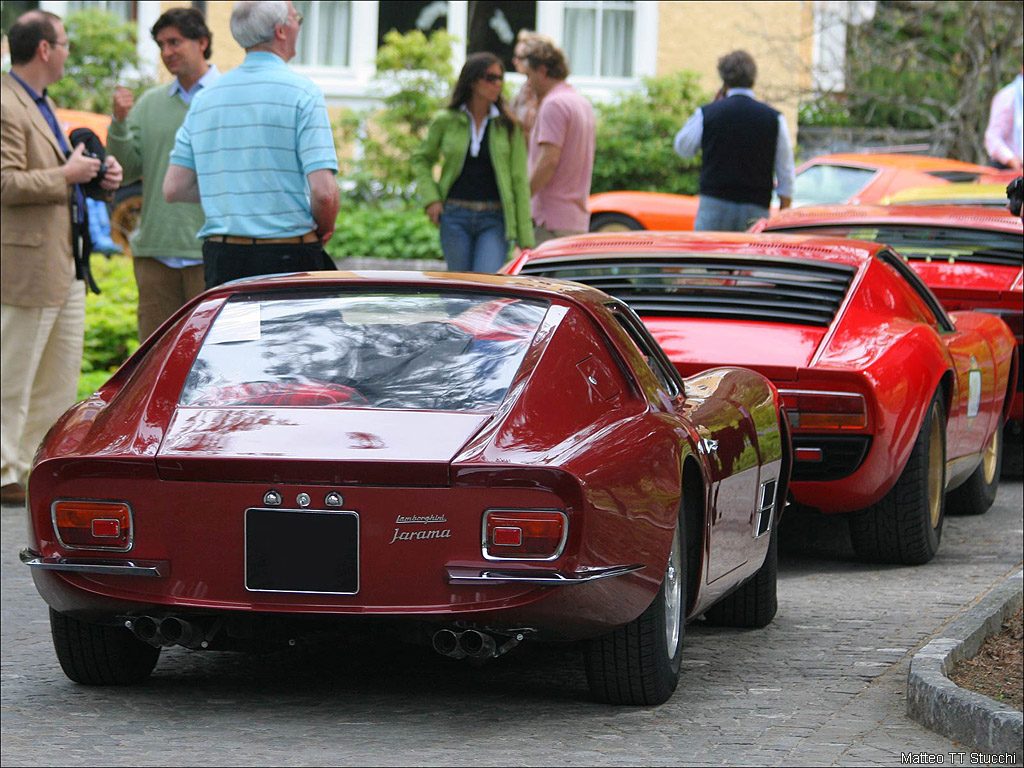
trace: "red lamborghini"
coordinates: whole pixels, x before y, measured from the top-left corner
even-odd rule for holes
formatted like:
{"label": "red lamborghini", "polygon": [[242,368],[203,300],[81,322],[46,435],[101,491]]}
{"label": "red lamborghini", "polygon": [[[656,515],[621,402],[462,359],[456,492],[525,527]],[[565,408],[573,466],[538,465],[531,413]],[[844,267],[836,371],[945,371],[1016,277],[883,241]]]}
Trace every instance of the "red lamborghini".
{"label": "red lamborghini", "polygon": [[946,312],[916,274],[893,251],[882,245],[822,237],[720,233],[639,233],[594,234],[549,241],[510,264],[508,272],[568,279],[597,287],[633,306],[682,374],[715,365],[740,365],[769,376],[783,395],[793,431],[794,457],[792,492],[796,501],[828,513],[850,513],[851,533],[856,550],[866,558],[909,564],[928,562],[938,550],[948,492],[951,505],[989,507],[998,488],[997,447],[1010,404],[1016,351],[1012,335],[999,318],[976,312]]}
{"label": "red lamborghini", "polygon": [[[975,208],[956,205],[903,205],[899,206],[816,206],[787,211],[758,223],[752,230],[826,235],[885,243],[896,250],[920,276],[948,310],[977,310],[1001,316],[1016,337],[1019,366],[1024,348],[1024,231],[1020,218],[1012,216],[1005,208]],[[1024,419],[1024,377],[1018,367],[1017,383],[1010,414],[1013,421],[1008,427],[1009,437],[1003,451],[1011,475],[1019,475],[1021,470],[1021,423]]]}
{"label": "red lamborghini", "polygon": [[306,633],[384,626],[421,640],[448,657],[487,660],[532,640],[585,640],[585,665],[594,697],[610,703],[657,704],[669,698],[678,681],[685,619],[702,615],[722,625],[765,626],[776,613],[776,526],[786,498],[791,456],[780,398],[769,380],[751,371],[720,367],[683,379],[628,307],[594,289],[552,281],[483,275],[333,272],[243,280],[206,292],[170,318],[96,394],[69,410],[51,430],[36,458],[29,482],[30,546],[21,554],[50,610],[55,650],[66,675],[85,685],[136,682],[150,675],[162,646],[242,649],[282,643]]}

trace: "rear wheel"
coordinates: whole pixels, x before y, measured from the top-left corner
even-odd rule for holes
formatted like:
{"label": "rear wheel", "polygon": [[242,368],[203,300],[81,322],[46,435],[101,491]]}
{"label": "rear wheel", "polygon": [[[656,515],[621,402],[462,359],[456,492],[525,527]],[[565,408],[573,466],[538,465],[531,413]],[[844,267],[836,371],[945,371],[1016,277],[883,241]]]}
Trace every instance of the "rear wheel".
{"label": "rear wheel", "polygon": [[778,548],[777,535],[774,529],[769,533],[770,539],[764,562],[759,570],[745,583],[710,608],[705,614],[705,619],[711,624],[719,626],[754,628],[762,628],[768,625],[777,613],[777,574]]}
{"label": "rear wheel", "polygon": [[589,231],[594,232],[611,232],[622,231],[643,230],[644,228],[640,222],[633,218],[627,215],[618,213],[609,212],[594,214],[591,218]]}
{"label": "rear wheel", "polygon": [[997,494],[1000,480],[1003,451],[1003,425],[1000,423],[985,449],[982,462],[962,485],[950,492],[947,502],[950,513],[969,515],[979,515],[987,511],[994,502]]}
{"label": "rear wheel", "polygon": [[604,704],[655,705],[668,701],[678,684],[684,632],[686,584],[685,547],[682,520],[676,527],[663,582],[653,602],[636,620],[608,634],[589,641],[584,650],[584,658],[588,683],[593,696]]}
{"label": "rear wheel", "polygon": [[130,244],[130,238],[137,228],[140,220],[142,207],[141,184],[137,183],[118,190],[110,215],[111,238],[122,248],[122,252],[126,255],[131,255]]}
{"label": "rear wheel", "polygon": [[87,623],[62,614],[50,609],[49,614],[54,647],[61,666],[68,678],[75,682],[86,685],[124,685],[142,681],[150,675],[158,660],[160,649],[138,639],[126,628]]}
{"label": "rear wheel", "polygon": [[852,544],[857,554],[866,559],[895,564],[922,564],[931,560],[937,552],[941,538],[945,507],[945,412],[940,393],[936,392],[930,403],[907,465],[894,486],[879,502],[850,516],[849,521]]}

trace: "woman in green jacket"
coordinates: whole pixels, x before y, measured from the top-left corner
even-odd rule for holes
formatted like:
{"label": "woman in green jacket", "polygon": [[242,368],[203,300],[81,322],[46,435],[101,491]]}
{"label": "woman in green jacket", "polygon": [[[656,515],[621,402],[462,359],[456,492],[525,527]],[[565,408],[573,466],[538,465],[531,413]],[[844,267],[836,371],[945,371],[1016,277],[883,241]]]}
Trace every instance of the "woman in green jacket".
{"label": "woman in green jacket", "polygon": [[[424,140],[411,159],[416,176],[418,193],[432,222],[440,228],[441,245],[448,268],[454,271],[495,272],[503,265],[512,248],[533,247],[533,237],[525,142],[521,127],[506,109],[502,99],[504,70],[500,59],[489,51],[470,54],[461,71],[448,107],[435,117]],[[433,168],[440,158],[442,165],[440,180],[435,182]]]}

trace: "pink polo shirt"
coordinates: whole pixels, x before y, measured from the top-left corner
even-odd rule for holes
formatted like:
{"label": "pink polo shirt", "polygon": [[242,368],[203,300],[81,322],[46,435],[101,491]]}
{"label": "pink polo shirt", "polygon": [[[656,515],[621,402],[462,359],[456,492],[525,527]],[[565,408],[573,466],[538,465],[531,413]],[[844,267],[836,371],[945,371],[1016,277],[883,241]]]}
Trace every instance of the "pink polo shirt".
{"label": "pink polo shirt", "polygon": [[588,199],[595,152],[595,116],[590,102],[567,83],[561,82],[553,87],[542,99],[529,140],[529,168],[531,175],[540,156],[540,143],[549,143],[562,148],[559,163],[551,179],[531,200],[531,214],[537,224],[551,230],[587,231],[589,227]]}

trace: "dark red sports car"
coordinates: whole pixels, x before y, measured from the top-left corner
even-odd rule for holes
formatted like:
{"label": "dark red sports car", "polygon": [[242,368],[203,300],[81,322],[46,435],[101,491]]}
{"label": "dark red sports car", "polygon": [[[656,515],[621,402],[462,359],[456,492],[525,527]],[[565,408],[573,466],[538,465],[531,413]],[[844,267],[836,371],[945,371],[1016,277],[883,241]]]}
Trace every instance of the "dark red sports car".
{"label": "dark red sports car", "polygon": [[21,554],[50,610],[56,655],[69,678],[88,685],[133,682],[150,675],[162,646],[245,648],[311,633],[381,625],[412,634],[452,658],[490,658],[530,640],[583,640],[590,687],[598,700],[649,705],[667,700],[679,676],[684,620],[699,615],[725,625],[765,626],[776,613],[776,526],[788,491],[790,445],[778,395],[769,381],[754,372],[722,367],[683,379],[629,308],[599,291],[558,281],[479,275],[400,273],[317,273],[241,281],[206,292],[168,321],[96,394],[69,410],[51,430],[36,458],[29,482],[31,546]]}
{"label": "dark red sports car", "polygon": [[[899,206],[817,206],[785,211],[756,225],[751,231],[789,232],[841,237],[885,243],[896,250],[921,277],[947,310],[978,310],[1000,316],[1014,333],[1018,348],[1018,366],[1024,358],[1024,229],[1020,218],[1011,215],[1005,208],[976,208],[957,205],[903,205]],[[1004,452],[1015,476],[1021,472],[1021,423],[1024,419],[1024,377],[1018,367],[1017,382],[1010,413],[1012,419]]]}
{"label": "dark red sports car", "polygon": [[829,513],[849,513],[854,546],[866,558],[908,564],[928,562],[939,547],[947,493],[955,506],[990,507],[998,486],[996,467],[1001,430],[1010,406],[1016,351],[1012,335],[1000,318],[977,312],[947,313],[917,275],[891,250],[883,245],[823,237],[734,233],[634,233],[586,235],[550,241],[509,265],[509,272],[571,280],[592,285],[631,304],[682,374],[715,365],[742,365],[770,377],[783,395],[793,430],[794,456],[792,491],[796,501]]}

